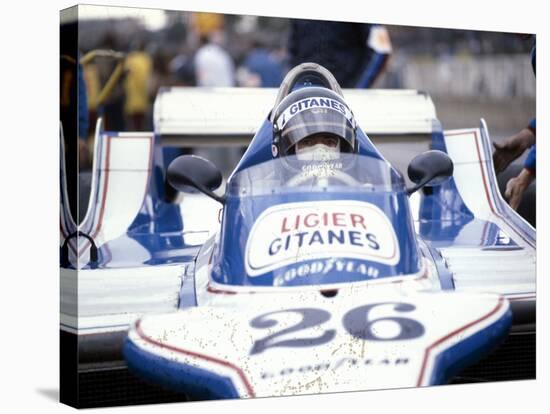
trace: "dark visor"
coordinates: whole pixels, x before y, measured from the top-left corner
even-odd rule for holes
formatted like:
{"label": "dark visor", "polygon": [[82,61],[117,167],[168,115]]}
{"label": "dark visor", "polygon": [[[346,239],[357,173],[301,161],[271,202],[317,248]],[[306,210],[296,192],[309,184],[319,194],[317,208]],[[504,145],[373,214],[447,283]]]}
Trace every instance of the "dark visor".
{"label": "dark visor", "polygon": [[306,137],[316,134],[323,133],[335,135],[344,139],[353,149],[355,140],[355,130],[352,128],[349,120],[339,112],[328,109],[318,109],[311,111],[305,111],[294,116],[285,126],[282,132],[282,140],[284,154],[299,141]]}

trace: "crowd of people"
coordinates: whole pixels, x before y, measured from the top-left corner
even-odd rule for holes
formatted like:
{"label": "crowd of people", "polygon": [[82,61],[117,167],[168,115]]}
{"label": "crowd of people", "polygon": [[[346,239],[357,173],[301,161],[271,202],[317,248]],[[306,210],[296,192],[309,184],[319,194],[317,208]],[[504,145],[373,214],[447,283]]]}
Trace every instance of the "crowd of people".
{"label": "crowd of people", "polygon": [[[391,43],[386,28],[377,25],[292,19],[283,27],[268,27],[276,20],[268,20],[267,29],[262,21],[256,21],[244,32],[235,21],[221,14],[203,13],[189,13],[184,15],[185,19],[173,19],[165,29],[152,33],[144,30],[127,39],[106,28],[103,38],[94,44],[83,43],[81,52],[84,56],[81,68],[87,94],[89,121],[87,135],[94,133],[96,117],[101,116],[106,130],[127,131],[152,130],[152,104],[160,87],[181,86],[222,87],[278,87],[287,71],[298,63],[312,61],[327,67],[343,87],[371,87],[382,71],[391,52]],[[81,145],[81,161],[89,160],[86,148]],[[86,27],[84,23],[81,28],[82,38],[87,40]],[[82,167],[86,167],[86,162],[80,162]]]}
{"label": "crowd of people", "polygon": [[123,71],[113,82],[109,83],[121,59],[107,53],[98,54],[82,66],[86,90],[89,115],[89,135],[93,132],[97,116],[103,116],[105,128],[111,130],[150,130],[152,126],[152,104],[160,87],[181,86],[200,86],[213,87],[234,86],[277,87],[284,75],[286,55],[279,46],[256,40],[238,62],[229,50],[226,26],[224,15],[207,13],[193,13],[186,26],[174,24],[158,33],[142,31],[133,38],[126,39],[106,29],[102,39],[91,45],[90,50],[80,50],[84,56],[93,50],[123,52]]}
{"label": "crowd of people", "polygon": [[[223,87],[232,86],[259,87],[278,87],[287,71],[299,62],[314,61],[329,69],[343,87],[372,87],[392,53],[392,43],[387,29],[378,25],[293,19],[257,18],[250,16],[233,16],[218,14],[173,12],[165,28],[154,32],[143,29],[126,38],[113,30],[106,28],[97,42],[80,46],[82,81],[85,88],[85,98],[79,95],[79,106],[86,99],[88,119],[80,122],[87,130],[79,133],[84,142],[93,133],[97,116],[103,117],[105,130],[136,131],[152,129],[152,104],[160,87],[181,86]],[[433,30],[420,30],[419,34],[425,41],[410,45],[420,55],[419,44],[435,53],[458,53],[466,47],[473,53],[491,53],[501,37],[515,40],[502,46],[511,53],[522,52],[522,41],[503,34],[494,34],[494,42],[485,42],[473,31],[444,31],[445,39],[433,37]],[[517,155],[534,144],[534,123],[520,133],[521,137],[512,137],[504,144],[495,146],[495,164],[498,170],[505,168]],[[534,160],[524,174],[510,183],[507,195],[516,209],[524,189],[534,178]],[[403,45],[407,43],[406,30],[392,28],[391,32]],[[94,21],[79,28],[85,39],[87,27],[93,27]],[[93,50],[104,50],[90,59],[84,58]],[[446,48],[437,47],[443,39]],[[81,160],[89,158],[83,150]],[[520,178],[529,175],[525,181]]]}

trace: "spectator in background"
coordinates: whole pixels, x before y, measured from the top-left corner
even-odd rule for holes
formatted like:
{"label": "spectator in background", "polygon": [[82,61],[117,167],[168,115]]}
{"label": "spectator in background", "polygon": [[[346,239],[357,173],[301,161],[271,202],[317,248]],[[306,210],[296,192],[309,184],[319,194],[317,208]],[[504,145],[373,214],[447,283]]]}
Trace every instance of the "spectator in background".
{"label": "spectator in background", "polygon": [[312,62],[322,65],[334,75],[341,87],[348,88],[358,87],[363,88],[370,88],[384,68],[392,50],[390,39],[387,31],[383,26],[355,23],[292,19],[291,23],[288,49],[290,56],[290,67],[306,62]]}
{"label": "spectator in background", "polygon": [[83,73],[83,66],[78,62],[77,65],[78,89],[78,115],[79,159],[79,169],[86,167],[90,161],[90,154],[87,143],[88,135],[89,121],[88,106],[87,91]]}
{"label": "spectator in background", "polygon": [[238,70],[239,85],[247,87],[279,87],[283,79],[284,72],[282,63],[280,59],[264,45],[259,40],[255,40],[252,45],[252,49],[248,54],[243,64]]}
{"label": "spectator in background", "polygon": [[[60,78],[60,122],[63,133],[64,155],[67,191],[69,199],[70,211],[77,224],[81,218],[78,214],[79,180],[79,173],[82,168],[86,167],[90,160],[90,156],[87,145],[88,129],[88,107],[86,89],[82,66],[79,61],[80,54],[70,46],[61,43]],[[63,31],[75,33],[76,29],[74,25],[69,24],[61,28],[62,34]]]}
{"label": "spectator in background", "polygon": [[153,70],[149,87],[149,92],[150,100],[154,101],[158,92],[161,87],[175,86],[176,82],[174,75],[170,69],[170,56],[164,49],[160,48],[153,53]]}
{"label": "spectator in background", "polygon": [[66,172],[66,183],[71,215],[78,222],[78,155],[81,145],[79,137],[79,101],[81,98],[78,94],[79,86],[78,51],[76,47],[76,42],[70,40],[78,38],[78,26],[76,22],[73,22],[60,25],[60,48],[59,95],[60,125],[63,132],[63,141],[65,153],[63,154]]}
{"label": "spectator in background", "polygon": [[169,65],[169,69],[175,80],[176,86],[196,86],[195,71],[194,65],[193,58],[184,52],[180,52],[170,61]]}
{"label": "spectator in background", "polygon": [[[530,148],[527,158],[524,163],[524,167],[516,177],[510,179],[506,185],[505,196],[513,210],[517,210],[525,192],[529,186],[536,178],[536,119],[532,119],[528,126],[516,134],[506,140],[503,144],[493,143],[495,150],[493,154],[494,169],[497,174],[506,169],[510,163],[519,157],[526,150]],[[536,44],[531,51],[531,61],[534,73],[536,76]]]}
{"label": "spectator in background", "polygon": [[[193,15],[194,29],[194,34],[199,37],[199,47],[194,56],[193,62],[197,87],[231,87],[236,85],[234,60],[225,48],[224,15],[198,13]],[[226,174],[236,165],[242,155],[238,148],[215,149],[211,148],[192,148],[193,153],[202,155],[211,160]]]}
{"label": "spectator in background", "polygon": [[100,78],[98,68],[96,63],[92,61],[83,65],[83,74],[86,87],[88,106],[88,114],[89,118],[88,135],[93,134],[95,130],[96,121],[97,121],[98,100],[101,89]]}
{"label": "spectator in background", "polygon": [[227,87],[235,85],[235,70],[234,63],[232,58],[225,48],[225,36],[224,29],[225,23],[223,14],[209,13],[193,13],[191,20],[194,36],[199,39],[199,46],[195,53],[192,62],[195,72],[195,80],[197,86],[210,87]]}
{"label": "spectator in background", "polygon": [[225,39],[224,33],[220,31],[216,31],[200,38],[200,46],[195,55],[194,62],[197,86],[210,87],[227,87],[235,85],[235,70],[234,63],[230,55],[223,47]]}
{"label": "spectator in background", "polygon": [[145,52],[145,43],[140,41],[136,49],[128,54],[125,62],[126,76],[124,84],[125,98],[125,103],[124,108],[126,120],[129,130],[140,131],[144,130],[146,126],[146,115],[149,109],[149,84],[151,80],[152,70],[152,60],[148,53]]}
{"label": "spectator in background", "polygon": [[[166,49],[160,48],[154,54],[153,64],[154,68],[152,79],[150,86],[150,97],[153,102],[160,88],[164,87],[181,86],[195,86],[192,59],[188,58],[183,52],[172,58]],[[162,150],[165,166],[169,165],[171,161],[181,155],[194,153],[191,148],[171,147],[163,146]],[[166,183],[165,188],[165,200],[171,202],[176,199],[178,192],[173,187]]]}
{"label": "spectator in background", "polygon": [[[61,64],[61,79],[60,86],[61,94],[60,98],[61,110],[61,121],[66,142],[65,143],[66,150],[72,147],[74,137],[71,132],[76,128],[78,140],[78,163],[79,169],[87,165],[89,158],[89,152],[87,147],[87,143],[89,123],[89,118],[87,89],[83,73],[84,71],[83,67],[79,61],[67,55],[62,55]],[[76,82],[73,80],[76,72]],[[80,52],[77,57],[80,59]],[[71,141],[66,141],[68,137]]]}
{"label": "spectator in background", "polygon": [[[103,125],[105,130],[114,131],[125,131],[126,127],[124,113],[124,104],[125,100],[124,93],[124,78],[125,74],[123,74],[121,79],[118,79],[109,92],[105,99],[98,108],[98,115],[103,117]],[[101,85],[106,85],[119,62],[115,59],[111,58],[102,58],[97,60],[99,76]],[[105,37],[102,43],[104,49],[115,51],[120,51],[122,48],[117,39],[114,33],[108,32]]]}
{"label": "spectator in background", "polygon": [[503,144],[493,143],[495,150],[493,156],[495,171],[497,174],[504,170],[510,163],[521,155],[526,149],[531,148],[525,161],[524,166],[518,176],[510,179],[506,185],[505,196],[513,210],[517,210],[525,192],[529,186],[536,178],[536,119],[533,119],[528,126],[515,135],[506,140]]}

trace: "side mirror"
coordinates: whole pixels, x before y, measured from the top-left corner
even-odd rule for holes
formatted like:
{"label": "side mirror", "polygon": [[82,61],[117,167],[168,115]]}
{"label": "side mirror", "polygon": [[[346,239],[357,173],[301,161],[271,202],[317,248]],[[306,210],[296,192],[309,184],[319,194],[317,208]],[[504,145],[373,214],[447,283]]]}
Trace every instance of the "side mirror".
{"label": "side mirror", "polygon": [[167,180],[170,185],[180,192],[188,192],[188,185],[195,188],[206,195],[223,204],[225,199],[212,192],[222,184],[222,175],[219,169],[210,161],[201,157],[193,155],[183,155],[173,160],[168,167],[167,172]]}
{"label": "side mirror", "polygon": [[409,195],[425,186],[433,186],[440,185],[452,176],[454,167],[453,166],[453,162],[447,154],[438,150],[430,150],[416,156],[410,163],[407,170],[410,180],[416,184],[416,185],[406,190]]}

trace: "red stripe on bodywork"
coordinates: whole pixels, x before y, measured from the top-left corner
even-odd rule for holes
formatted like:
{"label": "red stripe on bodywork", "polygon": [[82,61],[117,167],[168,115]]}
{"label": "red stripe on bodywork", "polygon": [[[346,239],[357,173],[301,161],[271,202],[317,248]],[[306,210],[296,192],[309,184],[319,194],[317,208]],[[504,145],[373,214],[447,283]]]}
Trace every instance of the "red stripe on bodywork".
{"label": "red stripe on bodywork", "polygon": [[536,295],[534,294],[530,295],[528,295],[512,297],[507,297],[508,301],[526,300],[529,299],[536,299]]}
{"label": "red stripe on bodywork", "polygon": [[211,293],[218,294],[237,294],[237,292],[235,291],[225,290],[213,288],[211,285],[208,285],[207,287],[207,291]]}
{"label": "red stripe on bodywork", "polygon": [[[103,223],[103,219],[106,202],[106,197],[109,183],[110,147],[111,140],[113,137],[107,135],[106,161],[104,173],[105,173],[105,180],[103,190],[99,217],[96,228],[91,236],[93,240],[99,233]],[[145,202],[148,191],[150,178],[152,169],[153,153],[153,137],[141,137],[138,139],[148,138],[150,142],[149,158],[148,163],[148,175],[146,181],[144,196],[140,208]],[[89,240],[86,240],[85,244],[79,254],[79,258],[84,252],[89,244]],[[117,137],[116,139],[130,138],[134,139],[136,137]]]}
{"label": "red stripe on bodywork", "polygon": [[485,192],[488,202],[492,212],[496,215],[500,217],[500,216],[496,211],[488,188],[487,179],[483,166],[483,162],[481,156],[477,135],[477,131],[473,131],[475,144],[476,144],[476,149],[478,156],[479,164],[482,176]]}
{"label": "red stripe on bodywork", "polygon": [[518,231],[513,223],[509,223],[497,210],[495,205],[491,197],[491,193],[488,186],[488,179],[485,173],[483,163],[481,156],[481,151],[479,146],[477,130],[474,130],[467,133],[461,132],[446,134],[443,135],[446,137],[451,136],[472,134],[474,138],[476,149],[478,156],[478,161],[480,169],[482,175],[483,183],[487,199],[491,210],[496,216],[504,221],[510,225],[515,231],[515,233],[531,247],[535,248],[535,246],[521,234],[521,231]]}

